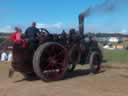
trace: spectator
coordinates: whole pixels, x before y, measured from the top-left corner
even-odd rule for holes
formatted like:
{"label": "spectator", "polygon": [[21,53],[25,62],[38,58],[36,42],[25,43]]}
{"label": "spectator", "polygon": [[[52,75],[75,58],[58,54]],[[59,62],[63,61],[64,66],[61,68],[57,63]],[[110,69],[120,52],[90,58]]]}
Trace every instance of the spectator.
{"label": "spectator", "polygon": [[11,50],[8,54],[8,60],[9,62],[12,61],[12,54]]}
{"label": "spectator", "polygon": [[1,54],[1,61],[6,61],[8,57],[6,52],[4,50]]}

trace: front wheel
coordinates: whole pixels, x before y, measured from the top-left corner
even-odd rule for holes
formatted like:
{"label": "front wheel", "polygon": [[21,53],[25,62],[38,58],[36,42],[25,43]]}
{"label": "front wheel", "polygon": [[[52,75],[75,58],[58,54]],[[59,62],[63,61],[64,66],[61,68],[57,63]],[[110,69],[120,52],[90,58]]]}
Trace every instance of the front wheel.
{"label": "front wheel", "polygon": [[94,72],[94,74],[99,72],[101,68],[101,60],[102,62],[100,53],[96,52],[92,52],[90,56],[90,60],[89,61],[90,65],[90,69],[93,74]]}

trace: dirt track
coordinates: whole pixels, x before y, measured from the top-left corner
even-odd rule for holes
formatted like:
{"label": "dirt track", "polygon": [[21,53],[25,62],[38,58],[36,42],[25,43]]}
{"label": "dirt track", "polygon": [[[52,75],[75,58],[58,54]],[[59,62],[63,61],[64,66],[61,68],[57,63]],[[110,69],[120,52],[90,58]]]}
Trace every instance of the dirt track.
{"label": "dirt track", "polygon": [[[3,68],[1,72],[0,70],[0,96],[128,96],[128,65],[122,64],[124,65],[119,64],[121,65],[114,64],[112,67],[110,66],[103,68],[103,72],[100,73],[96,75],[88,74],[88,71],[84,68],[80,66],[78,66],[78,69],[72,73],[69,74],[65,80],[58,81],[49,83],[46,83],[40,80],[35,80],[29,81],[23,80],[23,77],[18,73],[16,73],[14,77],[12,79],[8,79],[7,76],[7,65],[2,66]],[[6,70],[3,69],[6,68]]]}

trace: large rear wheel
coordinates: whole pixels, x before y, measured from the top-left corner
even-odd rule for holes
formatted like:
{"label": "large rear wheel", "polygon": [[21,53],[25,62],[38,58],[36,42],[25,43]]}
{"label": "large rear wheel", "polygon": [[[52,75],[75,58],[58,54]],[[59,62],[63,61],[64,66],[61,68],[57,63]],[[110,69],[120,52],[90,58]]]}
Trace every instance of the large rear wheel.
{"label": "large rear wheel", "polygon": [[51,42],[47,43],[40,45],[38,49],[36,51],[33,58],[33,65],[34,71],[40,79],[44,80],[45,81],[53,81],[58,80],[62,78],[63,78],[68,66],[67,54],[67,50],[60,44],[54,42]]}

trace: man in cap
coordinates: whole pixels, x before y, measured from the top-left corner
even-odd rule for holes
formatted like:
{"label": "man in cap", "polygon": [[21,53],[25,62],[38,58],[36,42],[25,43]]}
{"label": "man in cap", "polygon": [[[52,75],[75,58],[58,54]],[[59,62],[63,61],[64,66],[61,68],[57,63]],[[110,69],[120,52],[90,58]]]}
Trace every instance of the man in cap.
{"label": "man in cap", "polygon": [[34,50],[35,49],[36,49],[38,44],[37,35],[39,32],[39,31],[36,27],[36,22],[34,22],[33,21],[32,26],[28,27],[25,32],[25,37],[28,38],[28,39],[30,43]]}

